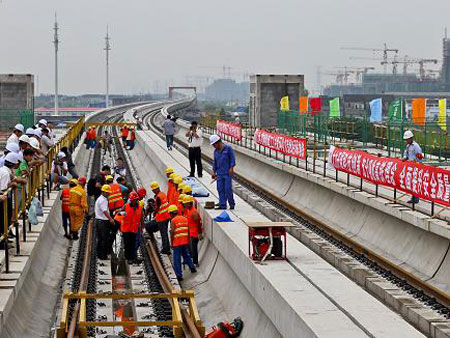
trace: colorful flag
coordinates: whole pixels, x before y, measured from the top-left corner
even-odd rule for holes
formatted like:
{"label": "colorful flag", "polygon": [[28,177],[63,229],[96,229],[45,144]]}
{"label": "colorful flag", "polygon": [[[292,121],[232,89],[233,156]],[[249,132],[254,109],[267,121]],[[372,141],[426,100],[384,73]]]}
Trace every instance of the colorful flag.
{"label": "colorful flag", "polygon": [[370,118],[370,122],[381,122],[382,120],[382,99],[380,98],[372,100],[369,104],[371,113]]}
{"label": "colorful flag", "polygon": [[396,99],[390,103],[388,110],[388,114],[389,120],[402,120],[403,110],[403,108],[402,99]]}
{"label": "colorful flag", "polygon": [[442,130],[446,131],[446,103],[447,105],[446,99],[440,99],[439,101],[439,105],[438,124],[439,126]]}
{"label": "colorful flag", "polygon": [[412,119],[414,124],[419,125],[425,125],[426,113],[426,100],[427,99],[423,98],[412,99]]}
{"label": "colorful flag", "polygon": [[285,95],[287,96],[283,96],[280,101],[280,110],[283,111],[289,111],[290,109],[289,100],[289,96]]}
{"label": "colorful flag", "polygon": [[321,99],[320,97],[318,98],[312,98],[309,100],[310,108],[313,116],[314,115],[320,115],[321,109]]}
{"label": "colorful flag", "polygon": [[306,114],[308,111],[308,97],[306,96],[301,96],[299,100],[299,110],[300,114]]}
{"label": "colorful flag", "polygon": [[330,117],[340,117],[340,101],[339,97],[337,98],[335,98],[329,101],[330,109]]}

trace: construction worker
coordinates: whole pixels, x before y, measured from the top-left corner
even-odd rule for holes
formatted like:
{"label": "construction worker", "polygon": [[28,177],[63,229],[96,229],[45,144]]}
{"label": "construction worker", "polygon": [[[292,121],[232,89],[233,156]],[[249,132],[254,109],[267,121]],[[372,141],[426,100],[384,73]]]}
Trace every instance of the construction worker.
{"label": "construction worker", "polygon": [[183,201],[185,210],[185,216],[187,217],[188,221],[190,243],[190,250],[192,258],[194,264],[198,267],[199,263],[198,262],[198,242],[203,239],[203,234],[202,221],[200,215],[198,211],[194,206],[194,197],[186,194]]}
{"label": "construction worker", "polygon": [[128,132],[128,128],[129,127],[125,126],[121,129],[121,137],[123,145],[124,146],[126,146],[126,141],[128,136],[129,130]]}
{"label": "construction worker", "polygon": [[179,213],[179,215],[186,216],[185,214],[184,203],[184,199],[186,195],[182,194],[180,194],[178,198],[177,204],[176,205],[178,209]]}
{"label": "construction worker", "polygon": [[178,200],[179,195],[178,188],[179,184],[183,183],[182,182],[182,178],[180,175],[176,175],[173,179],[174,189],[172,195],[172,204],[176,205]]}
{"label": "construction worker", "polygon": [[78,237],[78,232],[82,226],[84,222],[85,217],[88,212],[88,208],[86,192],[78,183],[77,179],[71,179],[69,182],[70,191],[69,198],[69,212],[70,218],[71,238],[77,241]]}
{"label": "construction worker", "polygon": [[125,258],[128,262],[130,264],[135,262],[137,257],[136,236],[143,223],[143,207],[139,203],[139,195],[134,191],[130,193],[129,202],[125,204],[123,208],[122,215],[124,216],[121,225],[121,231],[123,235],[124,244],[124,248]]}
{"label": "construction worker", "polygon": [[164,254],[170,255],[170,245],[168,235],[168,225],[170,218],[167,209],[169,205],[166,194],[160,190],[160,186],[158,182],[152,182],[150,186],[155,196],[155,205],[154,212],[155,220],[158,226],[160,233],[162,241],[162,249],[161,253]]}
{"label": "construction worker", "polygon": [[108,198],[109,208],[112,213],[117,209],[121,208],[124,204],[124,201],[122,195],[122,190],[119,184],[117,183],[113,183],[114,179],[112,175],[107,175],[105,178],[107,184],[110,186],[111,190],[108,196]]}
{"label": "construction worker", "polygon": [[186,185],[184,182],[180,182],[182,183],[178,184],[177,190],[178,194],[182,194],[183,193],[183,189],[187,186]]}
{"label": "construction worker", "polygon": [[[192,187],[191,187],[187,185],[186,185],[184,189],[183,190],[183,194],[193,196],[193,191]],[[194,196],[194,207],[197,208],[198,206],[198,202],[196,198]]]}
{"label": "construction worker", "polygon": [[78,178],[78,182],[83,189],[85,189],[86,184],[87,182],[87,178],[84,176],[79,176]]}
{"label": "construction worker", "polygon": [[[418,143],[414,140],[414,134],[409,130],[408,130],[404,132],[404,136],[403,137],[405,141],[406,145],[403,156],[403,161],[407,161],[422,162],[423,156],[424,158],[423,153],[421,148]],[[419,197],[412,195],[411,199],[406,203],[409,203],[415,204],[419,203]]]}
{"label": "construction worker", "polygon": [[108,196],[111,190],[110,185],[103,185],[101,189],[102,193],[97,199],[95,203],[95,218],[97,234],[97,254],[98,258],[102,260],[106,260],[109,252],[110,234],[110,228],[114,226],[115,221],[111,216],[108,205]]}
{"label": "construction worker", "polygon": [[62,219],[62,223],[64,231],[64,235],[67,239],[71,239],[68,229],[69,229],[69,221],[70,217],[69,210],[70,187],[67,187],[62,190],[60,198],[61,202]]}
{"label": "construction worker", "polygon": [[173,173],[169,175],[168,180],[168,190],[167,194],[168,200],[170,204],[175,204],[171,202],[176,202],[172,199],[174,199],[174,193],[176,189],[175,187],[174,180],[174,178],[178,175],[174,173]]}
{"label": "construction worker", "polygon": [[188,220],[185,216],[178,215],[178,208],[174,205],[169,205],[168,210],[171,221],[171,238],[173,250],[173,261],[174,269],[176,276],[179,281],[183,280],[181,265],[181,257],[183,257],[184,264],[188,265],[192,273],[197,272],[189,254],[189,233]]}

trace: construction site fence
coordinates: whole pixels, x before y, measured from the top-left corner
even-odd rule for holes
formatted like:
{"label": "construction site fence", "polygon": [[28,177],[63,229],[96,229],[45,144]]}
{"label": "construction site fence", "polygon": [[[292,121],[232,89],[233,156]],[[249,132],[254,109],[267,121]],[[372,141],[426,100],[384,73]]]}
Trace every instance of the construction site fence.
{"label": "construction site fence", "polygon": [[332,117],[321,115],[300,114],[298,111],[283,111],[277,113],[277,123],[276,130],[280,133],[296,136],[308,137],[317,142],[324,143],[346,143],[350,142],[354,147],[365,147],[369,146],[387,151],[388,156],[401,156],[406,146],[403,135],[406,130],[411,130],[414,134],[415,140],[421,147],[425,156],[430,154],[429,158],[439,162],[443,161],[447,162],[450,157],[448,126],[442,128],[437,121],[427,121],[421,125],[414,124],[411,120],[388,121],[380,123],[372,123],[367,116],[362,118],[346,117]]}
{"label": "construction site fence", "polygon": [[[405,194],[394,188],[384,189],[381,193],[379,190],[379,185],[354,175],[342,172],[333,168],[328,165],[328,158],[330,143],[330,139],[319,141],[314,138],[312,134],[294,134],[298,136],[304,136],[308,139],[306,159],[301,159],[297,157],[291,156],[256,143],[253,136],[257,128],[243,127],[242,132],[242,138],[238,139],[228,135],[221,135],[222,139],[226,142],[254,151],[256,153],[263,155],[281,162],[325,177],[332,178],[336,181],[358,190],[366,192],[377,197],[382,197],[394,203],[401,204],[415,211],[417,205],[404,202],[401,198],[405,197]],[[441,213],[449,208],[447,206],[439,203],[432,201],[429,207],[420,207],[420,211],[431,216],[429,217],[449,221]],[[215,128],[203,127],[205,134],[220,134]],[[355,148],[351,141],[345,144],[341,142],[340,146],[350,149]],[[435,212],[436,207],[441,209]],[[279,130],[271,130],[279,132]],[[378,153],[379,157],[382,154]]]}
{"label": "construction site fence", "polygon": [[33,127],[34,123],[34,111],[31,109],[27,110],[9,109],[0,109],[0,132],[10,132],[15,125],[19,123],[23,124],[25,128]]}
{"label": "construction site fence", "polygon": [[31,224],[27,218],[27,211],[34,197],[39,199],[44,207],[45,201],[50,198],[51,184],[51,167],[53,161],[62,147],[67,147],[70,152],[77,146],[84,130],[84,116],[75,124],[70,127],[65,134],[48,152],[43,163],[39,165],[31,167],[28,175],[21,177],[27,180],[27,183],[18,183],[17,187],[11,187],[4,191],[1,195],[3,199],[0,203],[2,211],[2,216],[3,226],[0,242],[3,247],[5,254],[5,272],[9,273],[9,248],[8,237],[11,236],[12,228],[15,229],[14,233],[16,254],[20,254],[21,250],[20,245],[20,233],[21,231],[23,243],[27,241],[27,232],[31,230]]}

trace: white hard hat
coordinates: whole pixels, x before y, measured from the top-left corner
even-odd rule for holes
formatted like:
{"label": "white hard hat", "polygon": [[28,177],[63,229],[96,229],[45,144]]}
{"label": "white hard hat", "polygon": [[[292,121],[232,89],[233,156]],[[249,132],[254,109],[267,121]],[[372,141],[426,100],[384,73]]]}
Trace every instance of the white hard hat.
{"label": "white hard hat", "polygon": [[412,138],[414,136],[412,132],[413,131],[408,130],[404,132],[403,139],[406,140]]}
{"label": "white hard hat", "polygon": [[238,114],[240,113],[236,112],[235,111],[234,116],[238,117],[240,115]]}
{"label": "white hard hat", "polygon": [[31,147],[35,149],[39,149],[40,148],[39,141],[35,138],[30,138],[30,143]]}
{"label": "white hard hat", "polygon": [[27,128],[25,133],[28,135],[34,135],[34,129],[32,128]]}
{"label": "white hard hat", "polygon": [[38,137],[41,138],[42,136],[42,130],[39,128],[36,129],[35,128],[33,134]]}
{"label": "white hard hat", "polygon": [[19,161],[18,155],[15,153],[11,152],[7,154],[4,158],[4,160],[14,164],[17,164]]}
{"label": "white hard hat", "polygon": [[24,131],[24,126],[21,124],[16,124],[14,128],[16,130],[18,130],[23,133]]}
{"label": "white hard hat", "polygon": [[66,154],[63,152],[59,152],[57,155],[58,159],[62,159],[66,157]]}
{"label": "white hard hat", "polygon": [[22,135],[21,137],[20,135],[19,141],[20,141],[30,144],[30,138],[26,135]]}
{"label": "white hard hat", "polygon": [[221,140],[220,136],[219,136],[215,134],[214,134],[210,136],[210,144],[212,145]]}
{"label": "white hard hat", "polygon": [[41,124],[45,124],[43,125],[47,126],[47,121],[45,119],[41,119],[41,121],[40,119],[38,123]]}
{"label": "white hard hat", "polygon": [[5,146],[6,150],[7,150],[11,152],[18,153],[20,150],[19,145],[17,143],[11,142],[9,143],[7,143],[6,148]]}

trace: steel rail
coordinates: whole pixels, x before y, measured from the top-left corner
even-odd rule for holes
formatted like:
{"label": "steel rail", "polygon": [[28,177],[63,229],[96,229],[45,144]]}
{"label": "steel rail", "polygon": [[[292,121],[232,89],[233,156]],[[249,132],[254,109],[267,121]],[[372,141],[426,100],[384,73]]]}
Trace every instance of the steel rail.
{"label": "steel rail", "polygon": [[[281,199],[265,189],[256,185],[241,175],[235,174],[235,178],[245,186],[249,187],[267,200],[272,201],[275,206],[279,206],[300,218],[300,220],[308,222],[345,245],[357,253],[365,256],[379,266],[390,272],[395,276],[406,281],[413,287],[421,291],[430,298],[434,298],[439,303],[448,309],[450,306],[450,295],[442,290],[424,281],[405,269],[357,242],[351,238],[304,212],[296,206]],[[154,121],[158,113],[148,114],[147,122],[149,119],[152,130],[157,132],[161,138],[161,129]],[[183,148],[187,148],[187,143],[176,136],[175,139]],[[212,158],[202,152],[202,158],[207,161],[211,162]]]}

